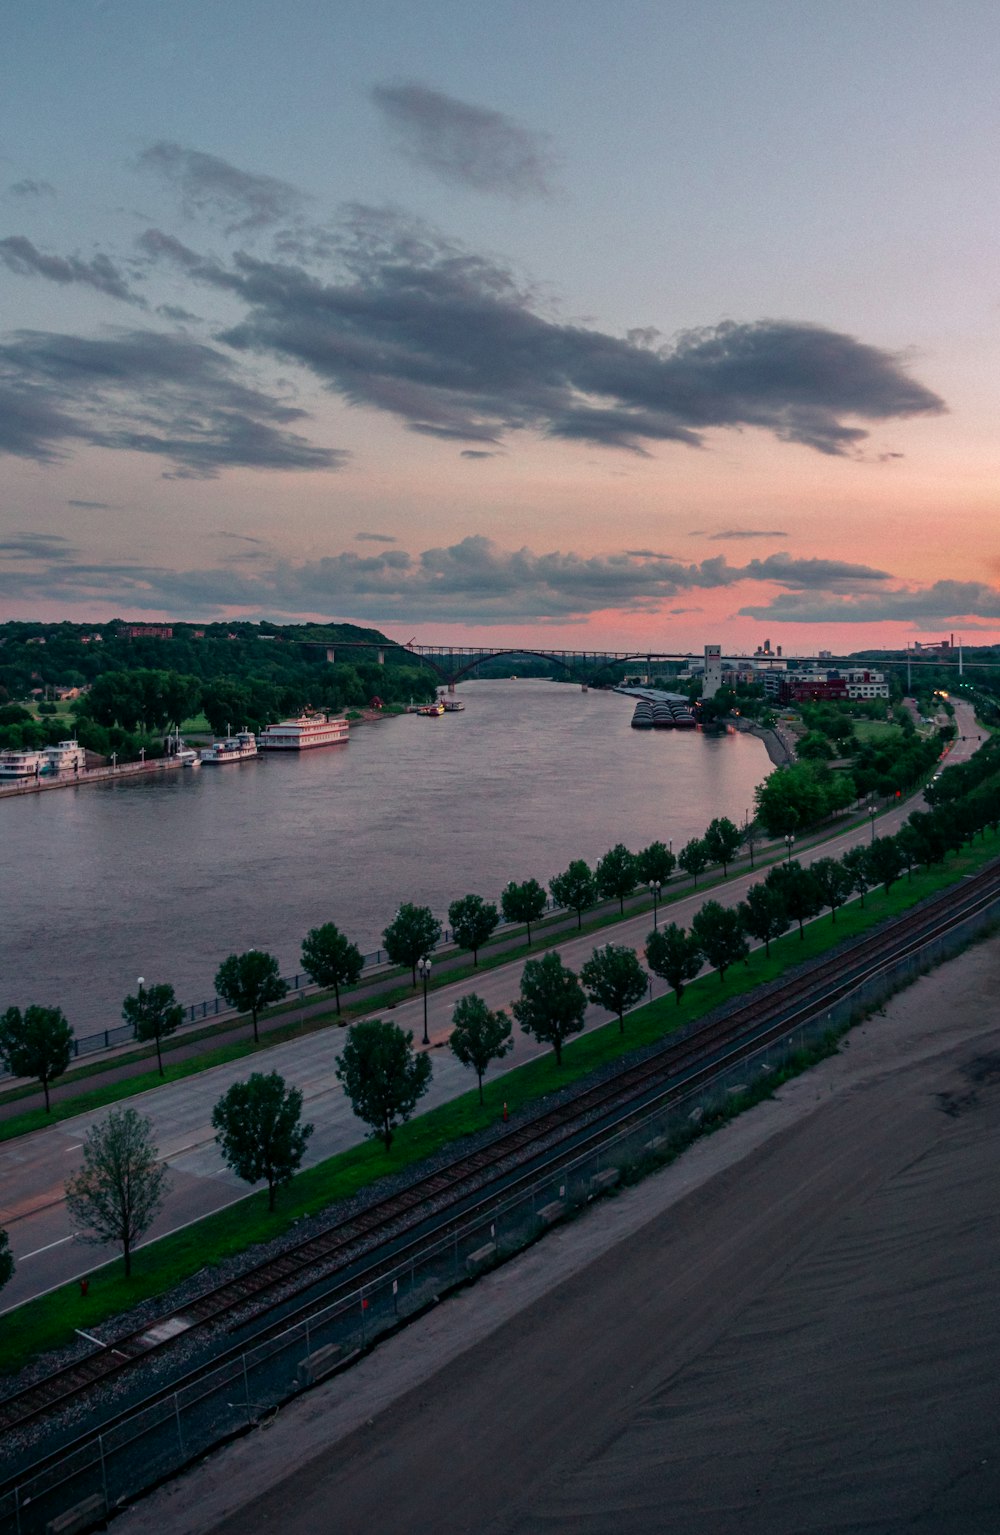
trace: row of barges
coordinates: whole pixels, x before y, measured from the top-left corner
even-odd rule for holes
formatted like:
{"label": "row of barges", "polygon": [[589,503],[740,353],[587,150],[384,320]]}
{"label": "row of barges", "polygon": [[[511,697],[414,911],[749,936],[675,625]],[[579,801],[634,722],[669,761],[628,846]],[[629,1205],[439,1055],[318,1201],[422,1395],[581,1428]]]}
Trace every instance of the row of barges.
{"label": "row of barges", "polygon": [[657,700],[638,698],[631,723],[632,729],[694,729],[696,722],[693,712],[685,702],[661,699]]}

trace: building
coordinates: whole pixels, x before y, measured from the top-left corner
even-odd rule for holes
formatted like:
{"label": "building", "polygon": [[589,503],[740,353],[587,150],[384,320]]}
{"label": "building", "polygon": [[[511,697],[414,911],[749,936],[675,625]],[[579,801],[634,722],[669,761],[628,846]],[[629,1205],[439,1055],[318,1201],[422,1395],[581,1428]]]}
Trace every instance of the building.
{"label": "building", "polygon": [[117,631],[121,637],[131,639],[152,638],[168,640],[173,638],[173,626],[152,624],[134,623],[136,624],[122,624]]}
{"label": "building", "polygon": [[722,669],[721,646],[717,644],[705,646],[703,697],[711,699],[722,686]]}
{"label": "building", "polygon": [[785,673],[775,670],[764,671],[762,678],[766,696],[776,699],[779,703],[796,702],[844,701],[854,699],[889,698],[889,688],[883,673],[864,668],[800,671]]}

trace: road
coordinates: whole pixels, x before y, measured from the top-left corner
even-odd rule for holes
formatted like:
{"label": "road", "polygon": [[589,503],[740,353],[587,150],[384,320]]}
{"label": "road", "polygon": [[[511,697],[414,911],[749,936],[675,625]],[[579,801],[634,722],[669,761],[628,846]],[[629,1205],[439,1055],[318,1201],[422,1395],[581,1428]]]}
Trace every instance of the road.
{"label": "road", "polygon": [[[79,1167],[81,1146],[88,1128],[107,1111],[99,1109],[3,1145],[0,1152],[0,1227],[7,1229],[18,1269],[1,1296],[4,1311],[67,1281],[85,1275],[116,1252],[84,1244],[73,1234],[63,1197],[64,1181]],[[211,1109],[231,1083],[248,1075],[245,1059],[146,1092],[129,1101],[152,1120],[155,1141],[171,1175],[166,1201],[146,1240],[172,1232],[247,1195],[248,1189],[222,1163],[211,1126]],[[335,1077],[335,1059],[344,1045],[342,1030],[334,1027],[272,1047],[254,1059],[253,1069],[275,1070],[304,1092],[304,1117],[315,1126],[303,1165],[309,1167],[363,1140],[366,1130],[354,1116]],[[432,1086],[421,1104],[421,1113],[470,1089],[475,1079],[446,1049],[455,1002],[474,990],[493,1008],[508,1008],[518,995],[524,957],[477,976],[435,989],[428,998],[428,1024],[434,1068]],[[801,852],[802,863],[840,854],[872,834],[864,825]],[[962,739],[955,743],[949,762],[965,760],[980,744],[971,707],[955,704]],[[612,940],[641,949],[651,924],[647,911],[605,931]],[[423,999],[418,995],[392,1010],[391,1017],[419,1041],[423,1030]],[[576,971],[592,952],[596,941],[593,934],[566,938],[558,947],[564,962]],[[738,903],[759,874],[748,872],[712,889],[712,897],[729,906]],[[502,1068],[508,1071],[545,1051],[515,1027],[515,1047]],[[686,926],[707,897],[697,890],[669,907],[670,919]],[[894,832],[914,807],[912,800],[878,817],[877,833]],[[605,1024],[610,1015],[592,1006],[585,1017],[588,1030]],[[654,978],[651,995],[661,996],[667,987]]]}

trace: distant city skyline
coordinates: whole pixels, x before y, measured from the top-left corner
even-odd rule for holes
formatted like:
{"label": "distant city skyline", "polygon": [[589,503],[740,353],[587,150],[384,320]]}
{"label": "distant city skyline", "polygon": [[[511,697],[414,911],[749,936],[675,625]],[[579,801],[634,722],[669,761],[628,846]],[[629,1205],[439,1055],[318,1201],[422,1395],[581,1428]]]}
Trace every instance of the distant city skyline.
{"label": "distant city skyline", "polygon": [[399,0],[217,0],[216,4],[46,0],[8,16],[4,40],[11,69],[0,121],[0,614],[5,618],[342,620],[449,642],[523,643],[544,633],[552,646],[752,651],[767,634],[788,652],[849,651],[960,636],[969,645],[1000,638],[997,404],[1000,370],[995,157],[1000,11],[981,0],[942,13],[927,0],[707,0],[695,9],[677,0],[500,0],[487,11],[444,0],[413,8]]}

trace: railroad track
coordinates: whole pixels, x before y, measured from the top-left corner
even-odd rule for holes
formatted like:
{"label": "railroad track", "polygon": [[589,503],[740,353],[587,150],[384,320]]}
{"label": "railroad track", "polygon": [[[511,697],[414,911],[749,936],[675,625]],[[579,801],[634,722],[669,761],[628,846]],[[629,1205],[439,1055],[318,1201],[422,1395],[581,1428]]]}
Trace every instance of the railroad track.
{"label": "railroad track", "polygon": [[[305,1301],[294,1314],[301,1316],[336,1297],[337,1275],[352,1270],[341,1286],[354,1290],[400,1261],[400,1253],[445,1233],[476,1209],[538,1175],[538,1169],[612,1134],[659,1103],[688,1096],[714,1076],[832,1006],[862,984],[968,918],[1000,902],[1000,860],[900,918],[786,980],[776,982],[723,1015],[696,1023],[650,1050],[643,1059],[506,1132],[490,1145],[461,1155],[410,1185],[331,1225],[94,1354],[52,1373],[0,1402],[0,1432],[10,1433],[54,1415],[89,1391],[135,1368],[200,1329],[243,1328],[246,1312],[253,1307],[254,1342],[288,1325],[295,1299],[328,1282],[324,1295]],[[242,1340],[184,1377],[188,1381],[248,1346]],[[177,1379],[143,1399],[143,1405],[178,1389]],[[138,1410],[134,1402],[127,1410],[102,1423],[103,1429]],[[279,1310],[283,1314],[268,1327],[266,1318]]]}

